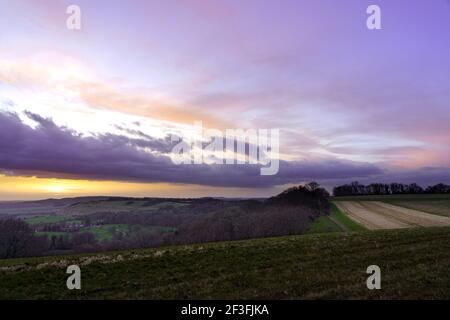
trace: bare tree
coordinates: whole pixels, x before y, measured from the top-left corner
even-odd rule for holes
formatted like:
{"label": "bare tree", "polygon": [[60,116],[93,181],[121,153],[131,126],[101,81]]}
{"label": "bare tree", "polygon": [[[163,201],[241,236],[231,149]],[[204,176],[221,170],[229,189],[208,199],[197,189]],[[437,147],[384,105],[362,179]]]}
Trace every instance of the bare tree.
{"label": "bare tree", "polygon": [[33,242],[34,238],[33,236],[33,232],[30,228],[24,221],[16,219],[0,219],[0,258],[11,258],[27,256],[30,252],[31,248],[34,248]]}

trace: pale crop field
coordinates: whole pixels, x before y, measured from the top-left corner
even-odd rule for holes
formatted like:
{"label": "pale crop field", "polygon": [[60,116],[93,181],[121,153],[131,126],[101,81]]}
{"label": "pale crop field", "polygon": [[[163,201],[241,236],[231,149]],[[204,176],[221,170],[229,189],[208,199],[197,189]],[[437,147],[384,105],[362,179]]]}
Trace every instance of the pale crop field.
{"label": "pale crop field", "polygon": [[450,226],[450,217],[446,217],[432,214],[426,212],[393,205],[392,204],[378,201],[337,201],[336,204],[338,208],[356,222],[371,230],[378,229],[392,229],[418,227],[447,226]]}

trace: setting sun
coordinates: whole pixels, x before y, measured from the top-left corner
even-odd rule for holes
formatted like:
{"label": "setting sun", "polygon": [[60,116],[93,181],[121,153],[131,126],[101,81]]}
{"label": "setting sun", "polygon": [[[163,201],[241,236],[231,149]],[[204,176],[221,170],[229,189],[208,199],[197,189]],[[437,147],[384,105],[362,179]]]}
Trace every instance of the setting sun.
{"label": "setting sun", "polygon": [[55,193],[62,193],[66,191],[66,188],[64,186],[58,185],[51,185],[47,186],[43,186],[42,188],[43,190]]}

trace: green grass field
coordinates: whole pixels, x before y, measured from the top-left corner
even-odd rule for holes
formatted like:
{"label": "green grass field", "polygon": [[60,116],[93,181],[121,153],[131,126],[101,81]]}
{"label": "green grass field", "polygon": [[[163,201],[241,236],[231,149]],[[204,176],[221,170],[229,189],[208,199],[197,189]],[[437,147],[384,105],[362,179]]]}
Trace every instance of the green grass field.
{"label": "green grass field", "polygon": [[107,225],[96,226],[85,228],[80,231],[87,232],[88,232],[92,233],[97,241],[101,241],[110,240],[112,237],[114,232],[116,232],[127,233],[129,230],[129,226],[125,224],[105,224]]}
{"label": "green grass field", "polygon": [[[0,299],[188,299],[192,298],[207,299],[385,299],[450,299],[450,228],[421,228],[410,229],[305,235],[197,245],[73,256],[47,257],[0,261]],[[79,264],[82,271],[82,291],[70,291],[66,289],[66,267],[70,264]],[[368,290],[366,286],[366,268],[373,264],[380,266],[382,273],[381,290]]]}
{"label": "green grass field", "polygon": [[70,234],[65,232],[58,232],[47,231],[43,232],[36,232],[35,234],[38,236],[44,236],[44,235],[50,238],[53,236],[70,236]]}
{"label": "green grass field", "polygon": [[364,227],[352,220],[338,209],[333,202],[331,205],[331,213],[327,216],[323,215],[316,219],[311,227],[308,231],[308,233],[317,233],[340,232],[359,231],[366,230]]}
{"label": "green grass field", "polygon": [[152,231],[173,232],[177,230],[175,228],[154,226],[126,225],[128,224],[107,224],[105,225],[89,227],[82,229],[83,232],[88,232],[92,233],[97,241],[104,241],[111,240],[114,233],[128,234],[132,232],[143,230]]}
{"label": "green grass field", "polygon": [[63,215],[39,215],[41,216],[36,216],[24,219],[24,221],[31,225],[42,224],[48,224],[60,222],[65,221],[72,219],[72,217],[71,216]]}
{"label": "green grass field", "polygon": [[181,203],[169,201],[149,205],[147,200],[122,201],[116,200],[118,201],[97,201],[80,203],[69,207],[65,209],[65,212],[72,215],[89,214],[99,212],[124,212],[128,211],[136,213],[143,212],[150,212],[170,206],[175,207],[180,207],[190,205],[186,203]]}

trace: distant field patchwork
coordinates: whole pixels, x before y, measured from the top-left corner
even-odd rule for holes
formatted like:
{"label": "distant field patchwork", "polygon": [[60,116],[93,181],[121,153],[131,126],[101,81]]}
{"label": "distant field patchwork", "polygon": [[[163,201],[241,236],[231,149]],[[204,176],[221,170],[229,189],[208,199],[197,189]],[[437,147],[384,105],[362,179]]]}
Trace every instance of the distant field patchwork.
{"label": "distant field patchwork", "polygon": [[77,215],[82,214],[89,214],[99,212],[135,212],[144,212],[146,213],[162,209],[174,207],[176,208],[186,206],[190,204],[184,203],[168,201],[158,203],[154,203],[149,201],[141,200],[128,200],[126,201],[95,201],[76,204],[65,209],[64,212],[67,214]]}
{"label": "distant field patchwork", "polygon": [[35,216],[28,218],[23,219],[29,224],[34,225],[43,223],[48,224],[66,221],[71,219],[71,216],[59,215],[42,215],[40,216]]}

